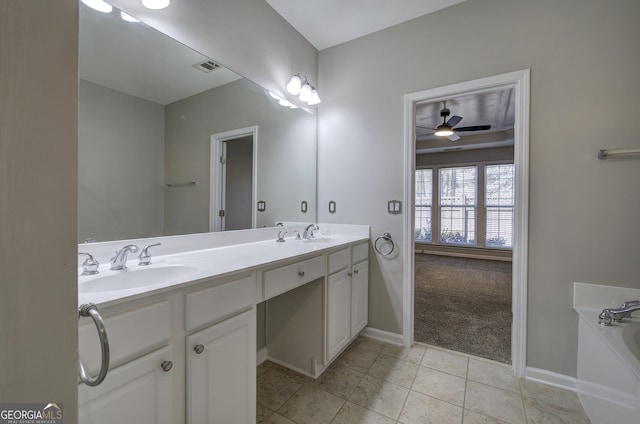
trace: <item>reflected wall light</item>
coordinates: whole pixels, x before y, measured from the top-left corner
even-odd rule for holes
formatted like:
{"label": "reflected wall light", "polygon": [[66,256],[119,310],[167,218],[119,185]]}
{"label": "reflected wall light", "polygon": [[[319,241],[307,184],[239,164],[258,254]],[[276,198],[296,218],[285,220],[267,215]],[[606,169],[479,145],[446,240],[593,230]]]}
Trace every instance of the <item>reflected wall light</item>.
{"label": "reflected wall light", "polygon": [[139,20],[126,13],[122,11],[120,13],[121,17],[124,21],[136,23],[136,22],[140,22]]}
{"label": "reflected wall light", "polygon": [[95,10],[105,13],[110,13],[112,10],[112,6],[102,0],[81,0],[84,4],[90,7]]}
{"label": "reflected wall light", "polygon": [[156,10],[163,9],[169,6],[170,4],[170,0],[141,0],[142,5],[147,8],[150,9]]}
{"label": "reflected wall light", "polygon": [[291,78],[286,87],[288,92],[293,95],[297,95],[300,101],[307,103],[309,105],[315,105],[320,103],[321,101],[316,88],[312,85],[311,85],[306,76],[302,76],[299,74],[294,74]]}

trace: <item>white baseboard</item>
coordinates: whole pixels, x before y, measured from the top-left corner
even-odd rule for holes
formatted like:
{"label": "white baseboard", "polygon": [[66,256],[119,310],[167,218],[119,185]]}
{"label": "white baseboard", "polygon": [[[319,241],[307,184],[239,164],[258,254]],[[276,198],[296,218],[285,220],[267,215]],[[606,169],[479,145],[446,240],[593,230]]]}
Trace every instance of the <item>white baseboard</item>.
{"label": "white baseboard", "polygon": [[371,327],[367,327],[359,334],[363,336],[396,345],[403,346],[403,338],[402,334],[393,333]]}
{"label": "white baseboard", "polygon": [[576,378],[553,372],[547,370],[530,367],[526,367],[525,372],[525,378],[528,380],[537,382],[571,391],[577,391],[577,380]]}
{"label": "white baseboard", "polygon": [[268,359],[268,352],[266,346],[257,351],[256,356],[256,365],[260,365],[261,364]]}

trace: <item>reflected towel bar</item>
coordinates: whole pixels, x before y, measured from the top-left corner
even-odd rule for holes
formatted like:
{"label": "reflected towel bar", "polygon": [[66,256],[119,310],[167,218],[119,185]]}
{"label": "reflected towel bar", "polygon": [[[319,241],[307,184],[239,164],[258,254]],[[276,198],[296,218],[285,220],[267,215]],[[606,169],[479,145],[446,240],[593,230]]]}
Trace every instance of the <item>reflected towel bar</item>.
{"label": "reflected towel bar", "polygon": [[176,183],[167,183],[166,186],[169,187],[182,187],[195,186],[197,183],[198,182],[194,180],[192,181]]}
{"label": "reflected towel bar", "polygon": [[640,149],[629,149],[613,150],[601,149],[598,151],[597,158],[600,160],[604,160],[615,156],[630,155],[640,155]]}

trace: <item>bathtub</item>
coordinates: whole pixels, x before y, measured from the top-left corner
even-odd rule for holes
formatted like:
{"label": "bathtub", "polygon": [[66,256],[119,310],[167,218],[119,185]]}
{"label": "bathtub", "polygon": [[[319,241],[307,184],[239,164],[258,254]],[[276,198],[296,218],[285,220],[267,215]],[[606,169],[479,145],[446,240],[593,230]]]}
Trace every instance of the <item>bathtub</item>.
{"label": "bathtub", "polygon": [[640,299],[640,290],[617,287],[575,283],[574,288],[574,309],[579,313],[579,325],[577,371],[577,393],[592,424],[640,423],[640,311],[634,312],[634,316],[621,323],[615,323],[611,326],[601,326],[598,322],[598,314],[606,307],[616,308],[626,300]]}

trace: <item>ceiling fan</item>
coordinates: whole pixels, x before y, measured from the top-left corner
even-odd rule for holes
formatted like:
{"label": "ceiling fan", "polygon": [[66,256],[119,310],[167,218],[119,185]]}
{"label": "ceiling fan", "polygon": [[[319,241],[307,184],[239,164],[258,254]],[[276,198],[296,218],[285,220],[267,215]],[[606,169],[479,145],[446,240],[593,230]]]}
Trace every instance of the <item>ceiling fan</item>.
{"label": "ceiling fan", "polygon": [[491,129],[491,125],[481,125],[462,127],[454,128],[463,118],[456,115],[451,116],[447,121],[447,117],[451,114],[449,108],[444,108],[440,111],[440,115],[443,119],[443,123],[436,128],[432,128],[417,126],[417,127],[425,129],[433,130],[435,131],[434,135],[441,137],[448,137],[452,141],[456,141],[460,139],[456,132],[482,131]]}

